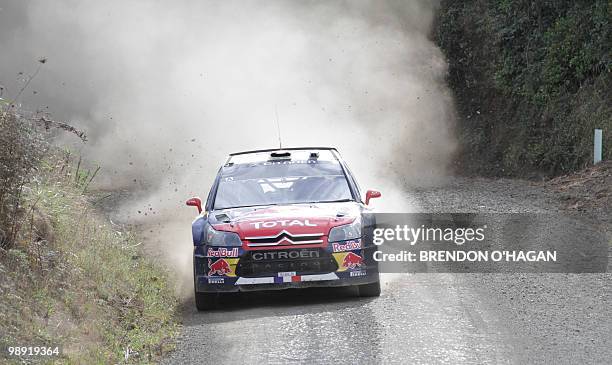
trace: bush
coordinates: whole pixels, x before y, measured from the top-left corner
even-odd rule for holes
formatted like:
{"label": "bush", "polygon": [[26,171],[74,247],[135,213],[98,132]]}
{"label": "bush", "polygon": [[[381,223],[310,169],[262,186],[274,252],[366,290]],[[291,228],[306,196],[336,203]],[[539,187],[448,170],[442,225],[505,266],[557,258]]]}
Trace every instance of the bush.
{"label": "bush", "polygon": [[[586,1],[548,0],[537,1],[517,0],[505,0],[496,2],[470,1],[447,1],[441,2],[435,29],[435,38],[449,60],[449,83],[455,94],[460,115],[459,130],[463,149],[461,166],[470,171],[498,175],[523,175],[532,173],[548,175],[555,175],[582,168],[592,161],[593,128],[604,128],[604,146],[610,146],[612,141],[612,107],[610,91],[612,87],[612,60],[610,44],[612,44],[612,4],[607,0]],[[612,153],[609,148],[604,150],[604,159],[610,159]]]}
{"label": "bush", "polygon": [[[0,248],[5,249],[11,248],[14,244],[21,228],[25,208],[21,205],[23,190],[32,177],[32,173],[38,168],[42,160],[48,153],[51,146],[49,142],[53,138],[52,130],[73,133],[83,141],[87,141],[85,133],[66,123],[51,120],[44,116],[38,115],[26,117],[14,109],[14,105],[0,104],[0,145]],[[97,169],[91,177],[88,172],[86,176],[79,175],[78,166],[75,183],[87,185],[97,172]]]}
{"label": "bush", "polygon": [[47,144],[42,135],[33,124],[14,113],[2,109],[0,116],[0,248],[10,248],[14,243],[21,225],[22,209],[20,203],[24,185],[28,182],[32,171],[39,163],[47,148]]}

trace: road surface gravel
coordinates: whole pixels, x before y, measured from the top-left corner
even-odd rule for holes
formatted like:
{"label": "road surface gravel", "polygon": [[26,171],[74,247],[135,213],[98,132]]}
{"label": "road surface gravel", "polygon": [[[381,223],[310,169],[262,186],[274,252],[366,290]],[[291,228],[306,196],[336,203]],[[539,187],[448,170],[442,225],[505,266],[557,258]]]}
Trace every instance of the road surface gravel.
{"label": "road surface gravel", "polygon": [[[185,304],[184,327],[176,350],[163,361],[168,364],[235,363],[259,364],[266,363],[349,364],[410,363],[470,364],[474,363],[509,364],[538,363],[563,364],[612,364],[612,277],[611,273],[595,274],[557,274],[407,273],[403,274],[384,274],[383,295],[374,299],[355,298],[352,289],[317,289],[289,292],[251,293],[225,298],[222,310],[198,313],[190,302]],[[411,190],[409,194],[412,205],[424,212],[559,212],[561,207],[555,194],[535,184],[523,181],[456,178],[442,187]]]}

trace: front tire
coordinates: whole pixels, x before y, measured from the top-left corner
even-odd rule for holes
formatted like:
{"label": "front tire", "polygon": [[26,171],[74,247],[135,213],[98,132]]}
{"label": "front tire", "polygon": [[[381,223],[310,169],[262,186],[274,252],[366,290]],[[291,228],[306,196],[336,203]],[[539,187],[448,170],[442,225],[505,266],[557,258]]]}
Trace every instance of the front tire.
{"label": "front tire", "polygon": [[360,298],[361,297],[376,297],[380,296],[381,292],[380,282],[378,279],[377,281],[372,283],[360,285],[358,285],[358,290]]}
{"label": "front tire", "polygon": [[216,293],[211,293],[195,292],[195,301],[196,307],[198,311],[204,311],[213,309],[217,308],[218,294]]}

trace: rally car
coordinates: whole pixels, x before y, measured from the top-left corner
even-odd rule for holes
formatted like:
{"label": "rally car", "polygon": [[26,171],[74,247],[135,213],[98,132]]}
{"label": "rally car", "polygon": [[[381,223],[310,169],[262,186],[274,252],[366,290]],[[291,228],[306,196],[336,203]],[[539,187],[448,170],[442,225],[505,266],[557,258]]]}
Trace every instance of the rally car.
{"label": "rally car", "polygon": [[368,190],[363,201],[357,183],[335,148],[291,148],[262,150],[233,153],[219,171],[204,206],[198,197],[188,199],[187,205],[197,207],[199,214],[192,224],[194,250],[193,263],[196,308],[200,310],[215,308],[221,293],[243,291],[300,288],[318,286],[356,286],[360,296],[380,296],[380,286],[377,262],[372,258],[377,246],[372,243],[372,233],[375,223],[368,204],[370,199],[382,196],[378,191]]}

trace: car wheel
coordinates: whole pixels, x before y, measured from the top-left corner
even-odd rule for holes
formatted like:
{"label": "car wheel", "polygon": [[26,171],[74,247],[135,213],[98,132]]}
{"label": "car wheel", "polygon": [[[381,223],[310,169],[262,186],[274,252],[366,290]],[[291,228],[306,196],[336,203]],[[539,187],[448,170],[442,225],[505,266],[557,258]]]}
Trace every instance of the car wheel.
{"label": "car wheel", "polygon": [[209,293],[195,292],[195,299],[196,307],[198,311],[203,311],[217,308],[218,293]]}
{"label": "car wheel", "polygon": [[372,283],[361,285],[358,286],[359,296],[362,297],[376,297],[380,296],[381,292],[380,281],[377,281]]}

